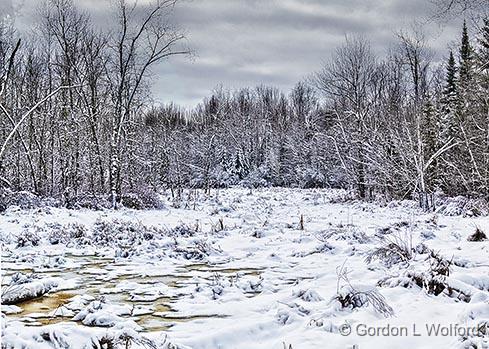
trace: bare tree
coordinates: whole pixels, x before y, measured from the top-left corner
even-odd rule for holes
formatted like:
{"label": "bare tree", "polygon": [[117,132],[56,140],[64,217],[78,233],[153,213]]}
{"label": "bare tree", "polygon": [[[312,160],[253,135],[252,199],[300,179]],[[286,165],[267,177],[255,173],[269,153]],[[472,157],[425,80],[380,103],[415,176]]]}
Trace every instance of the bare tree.
{"label": "bare tree", "polygon": [[121,189],[121,175],[120,160],[121,140],[124,129],[137,103],[138,94],[141,90],[149,69],[157,63],[172,56],[189,54],[189,50],[179,45],[185,36],[171,25],[169,16],[177,0],[156,0],[143,8],[139,8],[135,5],[131,6],[124,0],[119,0],[117,5],[118,29],[111,44],[113,51],[111,62],[111,72],[110,76],[113,93],[114,110],[112,124],[111,147],[110,182],[111,200],[113,208],[117,208],[117,196]]}
{"label": "bare tree", "polygon": [[[344,45],[337,49],[329,62],[315,76],[315,84],[328,100],[329,106],[333,111],[336,119],[337,134],[332,135],[343,168],[352,178],[356,183],[361,198],[366,196],[367,175],[366,170],[366,145],[369,141],[368,132],[371,113],[375,100],[375,91],[373,87],[376,71],[376,58],[372,52],[368,41],[361,37],[347,37]],[[339,147],[339,143],[343,143],[343,147]],[[345,154],[339,154],[345,150]]]}
{"label": "bare tree", "polygon": [[445,16],[454,15],[458,15],[464,13],[473,14],[486,15],[489,7],[489,0],[430,0],[436,7],[437,12],[436,17],[440,18]]}
{"label": "bare tree", "polygon": [[412,35],[402,31],[397,34],[399,39],[400,53],[400,60],[408,69],[410,73],[412,81],[415,104],[419,106],[428,90],[428,73],[431,61],[431,53],[427,47],[425,35],[420,29],[414,27]]}

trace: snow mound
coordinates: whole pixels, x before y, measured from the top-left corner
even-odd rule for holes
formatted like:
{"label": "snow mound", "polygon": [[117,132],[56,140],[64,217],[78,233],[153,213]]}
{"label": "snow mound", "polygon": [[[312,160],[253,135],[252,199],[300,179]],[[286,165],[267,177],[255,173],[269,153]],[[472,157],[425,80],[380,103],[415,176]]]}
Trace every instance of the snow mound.
{"label": "snow mound", "polygon": [[19,284],[13,284],[2,289],[2,297],[1,295],[2,304],[9,305],[15,304],[32,299],[40,297],[53,289],[58,286],[61,279],[59,278],[47,278],[33,281]]}

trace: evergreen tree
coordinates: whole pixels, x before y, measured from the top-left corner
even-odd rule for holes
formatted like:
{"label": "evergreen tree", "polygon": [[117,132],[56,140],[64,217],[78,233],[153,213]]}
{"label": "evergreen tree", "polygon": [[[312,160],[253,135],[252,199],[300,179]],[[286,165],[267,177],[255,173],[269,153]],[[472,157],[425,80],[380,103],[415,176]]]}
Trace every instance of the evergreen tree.
{"label": "evergreen tree", "polygon": [[472,76],[473,64],[473,50],[470,41],[467,29],[466,23],[464,20],[462,31],[462,37],[460,51],[459,53],[460,57],[460,65],[459,74],[460,84],[463,89],[470,81]]}
{"label": "evergreen tree", "polygon": [[475,69],[474,51],[471,45],[465,21],[464,22],[461,42],[460,53],[459,81],[457,88],[458,101],[457,104],[457,117],[459,129],[461,146],[456,150],[460,152],[454,156],[455,166],[461,173],[462,178],[465,178],[468,192],[473,194],[477,192],[481,186],[482,175],[480,170],[483,166],[481,162],[483,152],[479,145],[481,140],[481,135],[480,131],[481,127],[480,116],[480,104],[478,100],[478,96],[479,88],[477,74],[478,69]]}
{"label": "evergreen tree", "polygon": [[487,136],[489,133],[489,17],[487,17],[483,20],[483,24],[477,41],[478,45],[476,57],[476,61],[477,73],[476,77],[477,83],[476,97],[477,105],[477,111],[476,122],[478,125],[479,140],[478,144],[479,152],[482,164],[483,182],[481,189],[487,191],[487,187],[489,184],[489,140]]}
{"label": "evergreen tree", "polygon": [[[426,164],[435,153],[437,151],[439,134],[438,129],[437,111],[432,101],[428,99],[424,106],[422,115],[421,126],[421,133],[424,163]],[[433,191],[436,180],[437,166],[434,161],[427,169],[425,175],[425,180],[428,191]]]}
{"label": "evergreen tree", "polygon": [[445,89],[444,93],[449,99],[455,97],[456,93],[456,77],[457,69],[454,56],[452,51],[450,51],[449,58],[447,62],[446,73],[446,82]]}
{"label": "evergreen tree", "polygon": [[483,88],[487,90],[489,86],[489,17],[483,20],[483,26],[482,26],[478,40],[477,40],[479,45],[476,58],[478,62],[476,62],[478,69],[481,82]]}
{"label": "evergreen tree", "polygon": [[478,56],[481,61],[486,63],[489,62],[489,17],[488,17],[483,20],[483,26],[481,29],[480,38],[479,36],[478,42],[480,46],[479,52]]}
{"label": "evergreen tree", "polygon": [[436,151],[438,140],[438,135],[437,116],[436,109],[430,99],[425,104],[423,109],[422,128],[422,133],[425,158],[427,161]]}
{"label": "evergreen tree", "polygon": [[441,130],[441,142],[445,143],[456,136],[456,114],[458,97],[457,96],[457,69],[454,56],[452,51],[450,51],[449,58],[446,65],[446,80],[442,97],[442,112],[441,123],[439,127]]}

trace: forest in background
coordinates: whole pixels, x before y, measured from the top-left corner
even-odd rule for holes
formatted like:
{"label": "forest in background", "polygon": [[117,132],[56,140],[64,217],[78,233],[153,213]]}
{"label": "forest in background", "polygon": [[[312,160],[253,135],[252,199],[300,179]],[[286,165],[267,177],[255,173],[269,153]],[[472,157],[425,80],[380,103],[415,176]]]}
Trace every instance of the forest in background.
{"label": "forest in background", "polygon": [[88,196],[107,196],[113,207],[131,195],[149,195],[167,187],[177,192],[182,188],[212,188],[239,185],[249,186],[334,187],[353,189],[360,198],[371,199],[382,197],[388,199],[416,198],[424,208],[431,208],[433,193],[489,199],[489,19],[472,21],[461,29],[459,38],[453,38],[457,45],[442,65],[434,61],[427,39],[420,30],[398,32],[396,44],[380,56],[374,53],[367,38],[349,35],[321,69],[286,93],[272,86],[261,86],[230,91],[219,86],[192,111],[171,103],[155,107],[150,92],[152,67],[172,56],[191,54],[184,44],[185,37],[171,22],[171,12],[176,0],[161,0],[148,7],[133,7],[119,0],[113,17],[114,27],[109,33],[94,26],[89,15],[80,11],[71,0],[48,0],[42,10],[35,37],[21,38],[7,19],[1,22],[0,33],[0,180],[4,192],[29,191],[41,197],[57,198],[68,204]]}

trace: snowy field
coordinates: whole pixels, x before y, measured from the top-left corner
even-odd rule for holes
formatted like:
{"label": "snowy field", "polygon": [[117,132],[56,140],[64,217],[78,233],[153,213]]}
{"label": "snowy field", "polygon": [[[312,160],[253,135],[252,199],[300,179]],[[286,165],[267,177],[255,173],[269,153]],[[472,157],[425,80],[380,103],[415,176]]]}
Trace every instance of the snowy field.
{"label": "snowy field", "polygon": [[345,192],[330,190],[267,189],[259,190],[229,189],[211,192],[210,198],[200,191],[184,195],[185,199],[176,203],[167,197],[165,209],[155,211],[117,210],[96,211],[47,208],[27,210],[11,207],[0,216],[2,251],[2,348],[192,348],[196,349],[245,348],[305,349],[310,348],[488,348],[489,342],[489,279],[489,241],[467,241],[477,228],[489,233],[489,218],[423,214],[412,201],[394,202],[384,205],[348,200]]}

